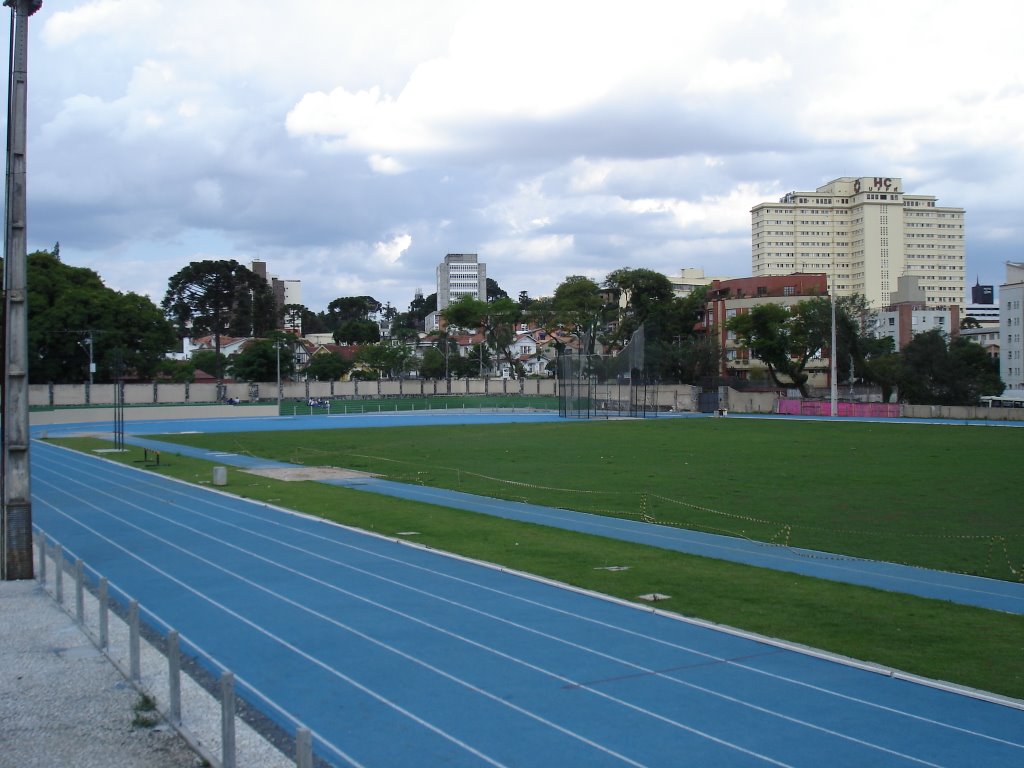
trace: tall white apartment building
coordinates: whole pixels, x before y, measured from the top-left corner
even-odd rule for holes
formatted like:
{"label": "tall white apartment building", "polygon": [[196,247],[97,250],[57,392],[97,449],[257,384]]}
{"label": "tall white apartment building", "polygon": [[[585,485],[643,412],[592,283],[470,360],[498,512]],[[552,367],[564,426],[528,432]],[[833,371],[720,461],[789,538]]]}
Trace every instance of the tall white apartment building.
{"label": "tall white apartment building", "polygon": [[752,209],[752,275],[761,276],[824,271],[838,296],[862,294],[874,308],[889,305],[900,276],[916,277],[929,306],[962,305],[966,300],[965,269],[964,209],[937,206],[935,196],[904,194],[902,179],[889,177],[841,177],[811,192],[789,192],[778,203],[761,203]]}
{"label": "tall white apartment building", "polygon": [[450,254],[445,255],[443,262],[436,268],[437,282],[437,310],[442,310],[467,294],[478,300],[486,300],[486,264],[479,262],[477,254]]}
{"label": "tall white apartment building", "polygon": [[1000,377],[1008,390],[1024,390],[1024,263],[1014,262],[1006,262],[1006,282],[1000,286],[999,293],[1000,319]]}

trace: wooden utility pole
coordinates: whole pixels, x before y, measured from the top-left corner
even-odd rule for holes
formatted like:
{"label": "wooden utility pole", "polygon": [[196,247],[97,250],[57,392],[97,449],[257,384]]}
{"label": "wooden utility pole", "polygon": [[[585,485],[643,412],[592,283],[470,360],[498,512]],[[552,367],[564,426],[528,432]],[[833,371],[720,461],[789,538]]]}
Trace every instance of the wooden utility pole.
{"label": "wooden utility pole", "polygon": [[0,578],[7,580],[31,579],[33,575],[31,496],[29,459],[28,372],[27,230],[26,225],[27,64],[28,18],[42,7],[42,0],[5,0],[4,6],[12,8],[12,30],[8,98],[8,116],[4,285],[5,337],[3,360],[2,421],[3,429],[2,446],[2,519],[0,523]]}

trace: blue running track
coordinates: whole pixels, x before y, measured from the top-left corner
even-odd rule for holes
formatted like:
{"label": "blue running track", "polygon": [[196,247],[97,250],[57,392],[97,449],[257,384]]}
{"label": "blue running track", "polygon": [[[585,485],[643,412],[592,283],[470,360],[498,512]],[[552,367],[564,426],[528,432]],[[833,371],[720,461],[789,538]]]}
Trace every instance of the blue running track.
{"label": "blue running track", "polygon": [[[639,543],[688,553],[815,577],[1024,615],[1024,584],[838,555],[598,515],[476,496],[449,490],[400,483],[374,478],[325,481],[369,492]],[[406,414],[378,416],[315,417],[302,419],[230,420],[230,427],[211,420],[204,422],[157,422],[130,426],[135,434],[125,437],[131,443],[247,469],[280,468],[294,465],[259,458],[159,442],[139,435],[197,431],[241,431],[257,428],[277,429],[400,426],[431,423],[480,423],[515,420],[546,421],[555,418],[548,414],[522,414],[517,416],[454,414],[447,417],[437,411],[433,414]]]}
{"label": "blue running track", "polygon": [[320,755],[339,765],[394,766],[478,766],[725,765],[729,766],[1024,765],[1024,711],[873,673],[414,547],[200,489],[38,443],[33,450],[36,523],[227,667],[314,730]]}
{"label": "blue running track", "polygon": [[243,686],[257,690],[314,730],[317,754],[338,766],[815,766],[1024,766],[1024,709],[1016,703],[884,674],[776,643],[672,616],[218,493],[37,442],[32,447],[35,523],[234,673]]}

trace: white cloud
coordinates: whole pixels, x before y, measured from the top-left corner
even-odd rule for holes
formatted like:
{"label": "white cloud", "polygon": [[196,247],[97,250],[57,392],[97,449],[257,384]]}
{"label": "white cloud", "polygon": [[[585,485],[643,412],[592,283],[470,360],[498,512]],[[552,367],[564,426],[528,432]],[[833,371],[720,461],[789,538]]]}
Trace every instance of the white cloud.
{"label": "white cloud", "polygon": [[394,236],[391,240],[384,242],[378,242],[374,245],[373,254],[374,260],[380,261],[390,267],[396,265],[399,261],[403,253],[408,250],[412,243],[412,237],[408,234]]}
{"label": "white cloud", "polygon": [[779,83],[792,78],[792,67],[780,55],[774,54],[760,61],[754,61],[744,58],[734,60],[712,59],[706,62],[689,80],[687,89],[692,92],[713,93],[721,93],[727,91],[751,91],[761,88],[770,83]]}
{"label": "white cloud", "polygon": [[144,25],[158,15],[160,3],[156,0],[96,0],[65,11],[58,11],[49,18],[44,28],[43,38],[49,45],[62,46],[75,42],[84,37],[130,29],[139,25]]}
{"label": "white cloud", "polygon": [[705,233],[720,234],[739,231],[749,226],[751,208],[768,199],[761,188],[751,184],[741,184],[724,195],[703,196],[696,202],[677,199],[641,199],[630,202],[627,207],[631,211],[642,214],[663,213],[670,215],[677,226],[684,230],[693,229]]}
{"label": "white cloud", "polygon": [[368,159],[368,163],[375,172],[383,174],[394,175],[404,173],[407,169],[401,162],[390,156],[384,156],[377,154],[373,154]]}

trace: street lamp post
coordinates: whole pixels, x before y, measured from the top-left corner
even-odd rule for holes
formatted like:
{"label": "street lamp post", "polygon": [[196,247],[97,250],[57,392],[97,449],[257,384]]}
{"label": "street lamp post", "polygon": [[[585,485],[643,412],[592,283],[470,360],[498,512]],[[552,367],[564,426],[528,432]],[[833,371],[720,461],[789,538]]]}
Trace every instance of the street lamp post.
{"label": "street lamp post", "polygon": [[94,346],[92,334],[89,330],[87,338],[82,341],[87,346],[89,358],[88,362],[89,370],[89,378],[90,392],[94,381]]}

